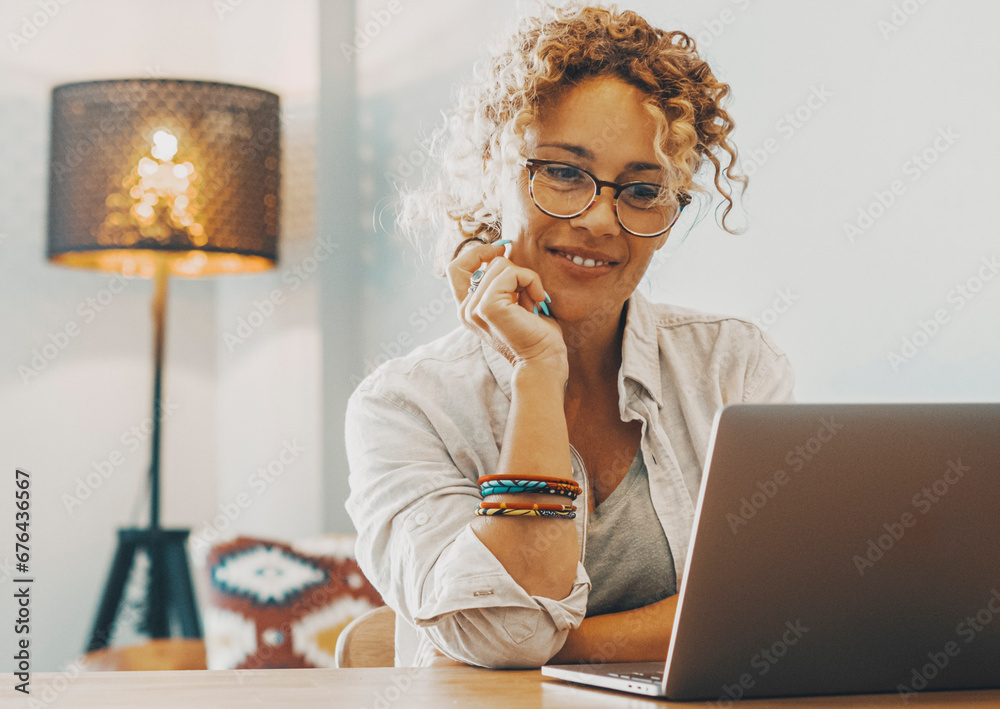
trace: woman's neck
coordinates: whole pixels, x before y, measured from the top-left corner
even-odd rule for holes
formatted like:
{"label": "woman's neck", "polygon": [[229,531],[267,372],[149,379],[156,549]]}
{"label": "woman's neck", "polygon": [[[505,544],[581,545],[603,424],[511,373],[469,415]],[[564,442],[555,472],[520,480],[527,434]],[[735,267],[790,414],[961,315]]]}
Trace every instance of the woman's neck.
{"label": "woman's neck", "polygon": [[[622,358],[622,342],[627,308],[623,307],[619,318],[609,318],[601,327],[593,328],[593,321],[586,320],[581,323],[564,324],[563,329],[568,348],[569,375],[566,393],[567,397],[582,397],[605,388],[617,389],[617,380]],[[583,332],[588,332],[587,336],[583,336]],[[589,334],[590,329],[596,330]]]}

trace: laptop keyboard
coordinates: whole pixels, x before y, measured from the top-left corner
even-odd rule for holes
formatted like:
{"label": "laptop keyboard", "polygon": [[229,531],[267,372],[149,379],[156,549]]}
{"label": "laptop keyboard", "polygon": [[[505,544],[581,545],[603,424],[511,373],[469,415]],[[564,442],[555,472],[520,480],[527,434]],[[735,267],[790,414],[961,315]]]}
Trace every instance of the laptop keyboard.
{"label": "laptop keyboard", "polygon": [[662,683],[663,677],[663,672],[630,672],[628,673],[608,673],[609,676],[630,680],[640,681],[654,683]]}

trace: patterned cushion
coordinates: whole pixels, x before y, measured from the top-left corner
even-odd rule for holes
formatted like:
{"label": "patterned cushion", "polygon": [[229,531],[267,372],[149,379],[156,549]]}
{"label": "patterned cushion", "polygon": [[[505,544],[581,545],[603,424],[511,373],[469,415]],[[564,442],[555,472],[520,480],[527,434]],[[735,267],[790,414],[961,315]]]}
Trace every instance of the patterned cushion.
{"label": "patterned cushion", "polygon": [[333,667],[336,641],[341,630],[355,617],[384,604],[379,594],[363,576],[354,559],[354,535],[331,535],[286,544],[279,541],[242,537],[216,545],[209,551],[205,571],[208,576],[208,598],[204,608],[205,637],[209,669],[240,669]]}

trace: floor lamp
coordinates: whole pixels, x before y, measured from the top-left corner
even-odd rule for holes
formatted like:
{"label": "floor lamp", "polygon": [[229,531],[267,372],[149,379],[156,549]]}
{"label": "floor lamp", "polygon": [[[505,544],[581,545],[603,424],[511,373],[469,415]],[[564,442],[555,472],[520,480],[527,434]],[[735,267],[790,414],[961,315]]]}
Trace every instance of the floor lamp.
{"label": "floor lamp", "polygon": [[202,637],[186,551],[187,529],[164,529],[160,523],[160,435],[163,351],[168,279],[261,271],[274,267],[277,260],[280,170],[280,120],[278,95],[263,90],[214,82],[168,79],[120,79],[67,84],[53,88],[49,185],[48,260],[57,264],[154,279],[153,316],[153,424],[149,473],[149,526],[119,529],[117,547],[86,651],[107,646],[136,554],[145,551],[150,562],[143,628],[154,638],[169,637],[172,618],[184,637]]}

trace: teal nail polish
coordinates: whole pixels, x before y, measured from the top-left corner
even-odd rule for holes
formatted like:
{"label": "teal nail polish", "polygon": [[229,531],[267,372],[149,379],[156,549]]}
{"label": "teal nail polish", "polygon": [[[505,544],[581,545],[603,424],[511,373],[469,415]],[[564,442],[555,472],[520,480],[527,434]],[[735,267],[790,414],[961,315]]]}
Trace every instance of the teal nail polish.
{"label": "teal nail polish", "polygon": [[538,307],[536,304],[533,311],[536,316],[538,315]]}
{"label": "teal nail polish", "polygon": [[547,305],[546,305],[545,301],[541,301],[539,305],[546,316],[552,317],[551,316],[551,315]]}
{"label": "teal nail polish", "polygon": [[545,302],[549,303],[553,302],[551,300],[551,297],[547,294],[548,293],[543,291],[545,295]]}
{"label": "teal nail polish", "polygon": [[503,246],[513,242],[509,239],[505,239],[499,241],[493,242],[494,247],[495,246]]}

